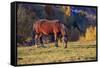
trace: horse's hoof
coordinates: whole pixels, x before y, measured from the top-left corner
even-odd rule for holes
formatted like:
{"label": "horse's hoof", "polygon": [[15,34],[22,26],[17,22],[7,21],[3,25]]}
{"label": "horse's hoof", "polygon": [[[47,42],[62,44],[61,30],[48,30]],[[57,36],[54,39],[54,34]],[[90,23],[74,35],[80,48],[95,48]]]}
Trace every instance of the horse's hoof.
{"label": "horse's hoof", "polygon": [[35,47],[38,48],[37,44]]}
{"label": "horse's hoof", "polygon": [[55,46],[55,48],[58,48],[60,46]]}
{"label": "horse's hoof", "polygon": [[55,47],[60,47],[57,45],[55,45]]}
{"label": "horse's hoof", "polygon": [[43,48],[48,48],[44,46]]}
{"label": "horse's hoof", "polygon": [[48,48],[46,46],[42,46],[44,48]]}
{"label": "horse's hoof", "polygon": [[68,47],[63,47],[66,48]]}

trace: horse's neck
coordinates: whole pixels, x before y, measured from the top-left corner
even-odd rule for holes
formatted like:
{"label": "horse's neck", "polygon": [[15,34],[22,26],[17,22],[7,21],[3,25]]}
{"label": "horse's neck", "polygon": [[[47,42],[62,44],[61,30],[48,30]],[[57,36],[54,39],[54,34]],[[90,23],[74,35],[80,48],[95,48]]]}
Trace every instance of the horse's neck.
{"label": "horse's neck", "polygon": [[68,28],[70,27],[65,26],[67,25],[62,24],[62,28],[66,35],[68,33],[70,29]]}

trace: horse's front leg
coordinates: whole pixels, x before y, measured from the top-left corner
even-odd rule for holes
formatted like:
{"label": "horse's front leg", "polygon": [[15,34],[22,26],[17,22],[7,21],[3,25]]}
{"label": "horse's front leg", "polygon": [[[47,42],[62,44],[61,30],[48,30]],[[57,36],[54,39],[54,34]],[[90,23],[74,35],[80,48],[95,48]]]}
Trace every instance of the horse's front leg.
{"label": "horse's front leg", "polygon": [[55,46],[58,47],[58,43],[57,34],[53,35],[55,36]]}

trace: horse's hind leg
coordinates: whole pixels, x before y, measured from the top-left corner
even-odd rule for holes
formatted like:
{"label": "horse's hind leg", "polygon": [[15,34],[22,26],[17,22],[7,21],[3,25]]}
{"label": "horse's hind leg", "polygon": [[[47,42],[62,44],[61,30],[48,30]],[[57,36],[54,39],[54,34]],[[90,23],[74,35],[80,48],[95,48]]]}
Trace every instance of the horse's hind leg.
{"label": "horse's hind leg", "polygon": [[57,34],[53,35],[55,36],[55,46],[58,47],[58,43]]}
{"label": "horse's hind leg", "polygon": [[39,38],[38,40],[39,36],[37,33],[35,36],[35,46],[38,47],[38,42]]}

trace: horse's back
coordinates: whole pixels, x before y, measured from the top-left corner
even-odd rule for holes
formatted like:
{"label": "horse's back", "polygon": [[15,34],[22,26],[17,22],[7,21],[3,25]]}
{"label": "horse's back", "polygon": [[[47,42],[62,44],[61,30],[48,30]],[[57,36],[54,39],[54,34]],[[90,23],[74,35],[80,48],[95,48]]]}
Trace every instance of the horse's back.
{"label": "horse's back", "polygon": [[55,33],[60,32],[61,27],[60,26],[59,20],[49,20],[44,19],[37,21],[34,25],[35,29],[37,33],[41,32],[42,34],[42,32],[46,34],[50,33],[55,32]]}

